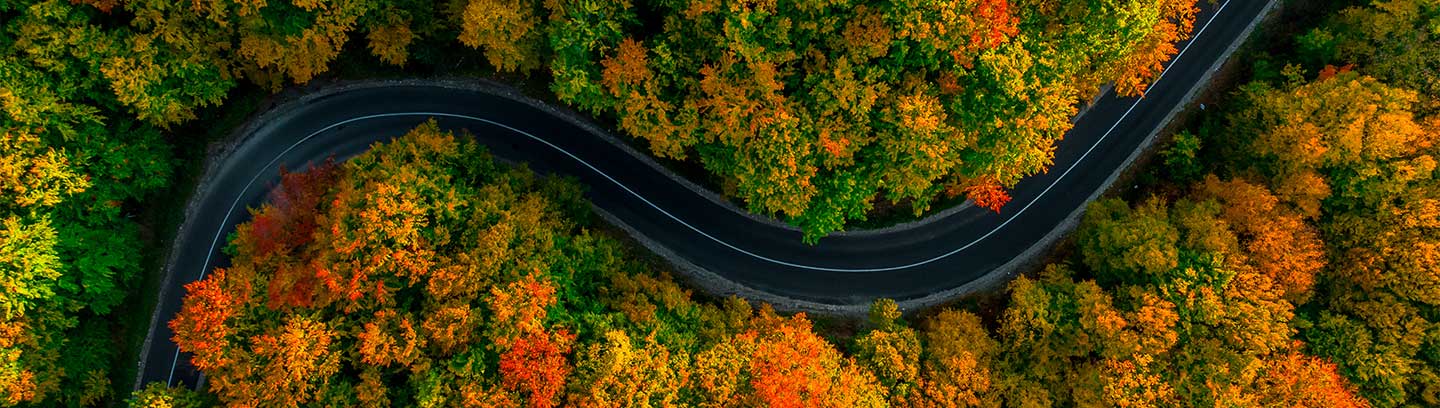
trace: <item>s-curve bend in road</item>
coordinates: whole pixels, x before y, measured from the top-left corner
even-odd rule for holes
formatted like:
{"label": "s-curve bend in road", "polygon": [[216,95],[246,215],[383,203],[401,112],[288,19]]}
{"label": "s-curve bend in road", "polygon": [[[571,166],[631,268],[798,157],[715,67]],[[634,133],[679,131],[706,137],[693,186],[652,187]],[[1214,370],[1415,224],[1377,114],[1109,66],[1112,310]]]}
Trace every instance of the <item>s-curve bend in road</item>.
{"label": "s-curve bend in road", "polygon": [[282,168],[299,169],[331,157],[344,160],[433,118],[445,129],[466,130],[498,157],[528,164],[538,172],[573,176],[588,188],[587,195],[600,214],[673,262],[706,289],[823,311],[863,309],[871,300],[884,296],[904,303],[958,290],[996,271],[1044,241],[1099,192],[1103,190],[1229,52],[1272,2],[1257,0],[1230,0],[1204,7],[1195,33],[1143,98],[1102,97],[1077,122],[1056,149],[1054,167],[1048,172],[1025,179],[1011,191],[1012,202],[998,213],[974,207],[952,212],[904,228],[823,238],[817,245],[802,244],[799,231],[756,219],[671,174],[615,137],[532,101],[493,87],[430,81],[381,82],[334,89],[300,99],[269,112],[246,129],[238,145],[208,172],[176,241],[142,356],[137,386],[153,381],[193,384],[201,377],[174,345],[167,323],[179,310],[186,283],[202,278],[207,271],[229,263],[220,250],[236,225],[249,219],[247,208],[260,205]]}

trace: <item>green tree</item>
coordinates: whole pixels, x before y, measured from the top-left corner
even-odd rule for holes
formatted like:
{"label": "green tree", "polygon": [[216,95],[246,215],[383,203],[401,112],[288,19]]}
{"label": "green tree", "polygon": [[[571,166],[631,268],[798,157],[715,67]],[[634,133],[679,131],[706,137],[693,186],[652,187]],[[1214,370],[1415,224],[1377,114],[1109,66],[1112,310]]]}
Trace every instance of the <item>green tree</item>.
{"label": "green tree", "polygon": [[490,64],[501,71],[529,71],[541,66],[544,55],[543,39],[544,35],[544,18],[540,0],[468,0],[462,4],[460,41],[468,46],[483,49]]}
{"label": "green tree", "polygon": [[1170,222],[1166,205],[1161,201],[1153,199],[1137,209],[1132,210],[1128,204],[1120,200],[1108,199],[1094,202],[1086,212],[1083,221],[1088,227],[1079,231],[1078,240],[1085,263],[1104,281],[1112,283],[1137,283],[1152,282],[1177,266],[1179,254],[1177,246],[1179,234]]}
{"label": "green tree", "polygon": [[1422,112],[1434,114],[1439,107],[1433,99],[1434,95],[1440,95],[1440,80],[1433,75],[1420,75],[1415,73],[1433,71],[1440,66],[1440,51],[1428,45],[1440,38],[1440,29],[1436,28],[1440,18],[1436,5],[1428,1],[1406,0],[1374,0],[1367,6],[1353,6],[1332,17],[1332,21],[1308,34],[1309,41],[1301,44],[1310,52],[1325,58],[1325,63],[1338,60],[1359,65],[1361,72],[1382,79],[1388,83],[1417,91],[1432,96],[1421,107]]}
{"label": "green tree", "polygon": [[905,327],[899,310],[893,300],[881,299],[871,304],[869,324],[874,328],[855,340],[855,352],[857,360],[873,372],[889,395],[890,405],[902,405],[914,397],[920,377],[922,348],[920,339],[915,330]]}

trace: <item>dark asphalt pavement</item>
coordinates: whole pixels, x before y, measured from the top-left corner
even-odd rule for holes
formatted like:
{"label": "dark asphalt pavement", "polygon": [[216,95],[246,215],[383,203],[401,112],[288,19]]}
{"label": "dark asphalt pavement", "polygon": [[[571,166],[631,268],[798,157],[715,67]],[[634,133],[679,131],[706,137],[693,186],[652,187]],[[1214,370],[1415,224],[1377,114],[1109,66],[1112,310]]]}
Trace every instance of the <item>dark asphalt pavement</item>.
{"label": "dark asphalt pavement", "polygon": [[[281,167],[296,169],[331,156],[341,159],[360,153],[370,145],[399,135],[435,116],[444,128],[467,129],[500,158],[526,162],[538,172],[571,175],[586,185],[592,203],[693,264],[746,287],[784,297],[826,304],[864,304],[875,298],[911,299],[963,285],[987,274],[1036,243],[1088,200],[1165,119],[1266,6],[1264,0],[1231,0],[1217,16],[1216,7],[1203,0],[1196,30],[1209,22],[1202,35],[1177,47],[1186,50],[1142,100],[1105,95],[1086,113],[1058,145],[1051,171],[1025,179],[1011,191],[1012,201],[998,213],[972,207],[916,227],[880,233],[826,237],[814,246],[803,244],[797,231],[759,222],[704,198],[611,142],[546,111],[496,95],[451,87],[418,85],[363,87],[285,106],[286,111],[272,114],[218,168],[195,198],[196,213],[177,238],[179,252],[169,270],[145,352],[139,384],[169,380],[195,385],[198,375],[184,354],[178,356],[167,323],[180,308],[185,284],[228,262],[220,251],[234,226],[249,219],[247,207],[260,205]],[[528,137],[521,132],[542,138],[551,145]]]}

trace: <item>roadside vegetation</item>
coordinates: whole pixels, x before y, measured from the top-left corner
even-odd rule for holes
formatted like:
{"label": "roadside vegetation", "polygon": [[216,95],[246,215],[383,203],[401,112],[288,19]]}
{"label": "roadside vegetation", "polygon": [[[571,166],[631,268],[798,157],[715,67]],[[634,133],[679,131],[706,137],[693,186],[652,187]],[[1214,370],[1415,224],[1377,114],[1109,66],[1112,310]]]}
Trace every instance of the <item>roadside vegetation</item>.
{"label": "roadside vegetation", "polygon": [[855,407],[876,404],[882,395],[876,379],[813,332],[804,315],[786,317],[737,299],[702,303],[613,239],[591,233],[583,220],[591,219],[577,184],[557,178],[538,178],[527,170],[497,164],[471,138],[442,133],[432,123],[346,162],[286,176],[268,204],[238,230],[228,250],[234,255],[232,264],[191,285],[183,310],[171,324],[182,350],[196,354],[191,362],[208,374],[206,390],[228,404],[267,406],[632,406],[650,404],[708,404]]}
{"label": "roadside vegetation", "polygon": [[[1312,283],[1266,261],[1276,254],[1251,247],[1195,248],[1201,266],[1139,268],[1121,261],[1085,266],[1114,273],[1114,279],[1077,281],[1064,265],[1051,266],[1036,279],[1023,278],[1010,285],[1012,303],[993,332],[975,314],[947,309],[926,320],[920,329],[908,328],[892,301],[877,302],[860,336],[832,342],[818,335],[804,314],[784,316],[735,298],[702,302],[612,239],[590,233],[579,185],[494,163],[471,139],[442,133],[432,123],[347,162],[286,175],[266,206],[239,228],[228,248],[234,262],[189,286],[184,308],[171,324],[180,347],[207,376],[206,391],[226,405],[285,406],[740,406],[815,407],[1009,405],[1159,404],[1189,402],[1223,405],[1252,401],[1280,405],[1358,402],[1332,364],[1301,353],[1301,344],[1291,339],[1289,301],[1309,295]],[[1201,243],[1237,241],[1215,211],[1230,203],[1211,200],[1173,218],[1192,222]],[[1112,201],[1110,210],[1091,213],[1139,224],[1155,219],[1159,206],[1142,215]],[[136,401],[166,396],[203,400],[186,391],[155,388],[138,395]],[[1084,239],[1088,253],[1137,246]],[[1130,257],[1141,264],[1161,263],[1162,258]],[[1111,233],[1096,225],[1087,236]]]}
{"label": "roadside vegetation", "polygon": [[324,76],[336,59],[367,53],[382,63],[418,70],[456,61],[439,51],[471,48],[497,72],[521,72],[545,81],[556,99],[606,119],[660,156],[696,161],[718,178],[725,192],[760,213],[778,214],[816,237],[862,218],[882,199],[919,210],[939,196],[969,197],[985,207],[1004,203],[1004,187],[1049,165],[1049,152],[1079,101],[1110,81],[1123,93],[1139,92],[1193,22],[1193,5],[1182,1],[1104,2],[967,1],[874,3],[518,1],[514,0],[294,2],[0,1],[0,347],[0,406],[529,406],[917,406],[1440,406],[1440,256],[1440,185],[1437,179],[1440,6],[1429,0],[1379,0],[1351,5],[1250,58],[1249,79],[1171,139],[1139,189],[1091,205],[1065,256],[1007,286],[996,309],[939,308],[903,318],[892,302],[880,300],[853,335],[823,335],[804,314],[780,315],[764,305],[693,295],[629,246],[601,231],[574,183],[495,163],[471,140],[426,125],[349,161],[289,174],[229,243],[233,263],[190,285],[175,339],[210,377],[201,391],[151,385],[132,395],[115,380],[132,361],[113,345],[138,331],[119,318],[134,298],[155,239],[135,215],[175,183],[177,132],[247,85],[270,90]]}
{"label": "roadside vegetation", "polygon": [[[140,311],[150,304],[167,243],[182,204],[168,202],[188,191],[205,143],[224,134],[224,127],[254,105],[254,95],[338,73],[363,77],[418,73],[491,72],[593,113],[648,144],[663,157],[703,158],[726,192],[759,212],[785,215],[815,238],[865,215],[885,182],[891,198],[919,209],[944,190],[1003,202],[1002,184],[1043,167],[1056,131],[1030,132],[1019,120],[1063,124],[1078,95],[1114,78],[1137,90],[1169,53],[1169,43],[1190,24],[1192,8],[1177,1],[1079,7],[993,1],[946,3],[820,3],[523,1],[324,1],[0,0],[0,155],[0,272],[0,404],[94,405],[121,398],[133,373],[133,353],[148,323]],[[980,115],[964,124],[992,129],[984,135],[957,128],[957,108]],[[733,131],[723,140],[701,141],[697,133],[722,126]],[[668,127],[646,130],[646,115],[664,115]],[[1061,109],[1051,111],[1020,103],[1033,96]],[[1113,27],[1091,26],[1083,20],[1117,24],[1123,35],[1109,35]],[[748,157],[769,167],[737,168]],[[727,41],[725,27],[748,30]],[[944,77],[944,90],[926,83]],[[960,92],[963,86],[996,91]],[[963,95],[994,97],[964,101]]]}
{"label": "roadside vegetation", "polygon": [[524,70],[548,65],[553,78],[551,88],[560,100],[598,115],[613,117],[622,131],[643,140],[656,156],[698,162],[721,180],[721,191],[744,202],[752,212],[776,216],[803,229],[810,241],[870,215],[877,199],[903,204],[918,216],[939,196],[963,196],[996,211],[1009,200],[1004,189],[1051,166],[1055,142],[1068,130],[1080,104],[1088,101],[1108,82],[1122,95],[1138,95],[1176,51],[1174,43],[1190,33],[1197,9],[1193,0],[1117,2],[1059,2],[1022,0],[758,2],[695,1],[609,2],[604,5],[516,0],[473,1],[467,11],[485,17],[474,28],[483,36],[519,40],[479,44],[492,62],[515,61],[501,68]]}

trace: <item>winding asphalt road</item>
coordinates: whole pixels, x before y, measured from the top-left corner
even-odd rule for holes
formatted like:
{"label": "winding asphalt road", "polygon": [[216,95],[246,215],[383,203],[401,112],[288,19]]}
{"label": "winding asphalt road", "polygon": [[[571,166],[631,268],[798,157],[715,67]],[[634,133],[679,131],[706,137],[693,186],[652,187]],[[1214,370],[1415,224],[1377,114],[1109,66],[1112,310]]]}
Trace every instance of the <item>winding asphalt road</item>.
{"label": "winding asphalt road", "polygon": [[180,231],[141,359],[137,386],[153,381],[195,385],[200,376],[173,344],[167,323],[180,308],[185,284],[228,262],[220,250],[236,224],[248,220],[247,207],[260,205],[281,168],[297,169],[332,156],[341,159],[361,153],[373,143],[401,135],[421,122],[435,117],[444,128],[469,130],[499,157],[527,163],[538,172],[572,175],[588,186],[588,196],[601,214],[685,269],[698,272],[700,280],[718,280],[738,293],[814,306],[861,307],[874,298],[917,299],[960,288],[992,273],[1062,229],[1088,201],[1104,189],[1221,61],[1270,4],[1264,0],[1228,0],[1219,5],[1203,4],[1196,33],[1143,98],[1118,98],[1108,93],[1082,115],[1058,146],[1051,171],[1025,179],[1011,192],[1012,201],[998,213],[969,207],[903,228],[844,234],[823,238],[817,246],[802,244],[799,231],[753,218],[680,180],[612,137],[524,99],[471,87],[417,82],[351,87],[297,100],[262,117],[223,160],[213,167],[191,203],[191,214]]}

